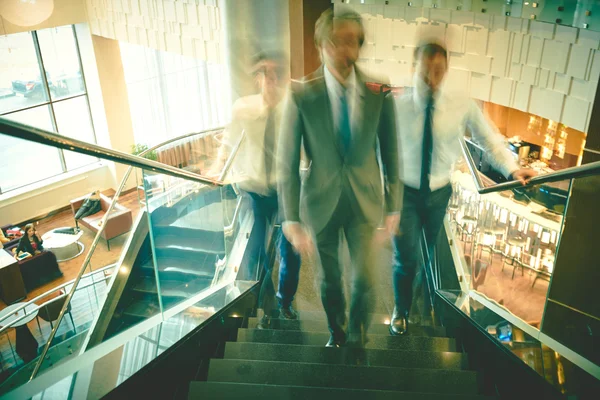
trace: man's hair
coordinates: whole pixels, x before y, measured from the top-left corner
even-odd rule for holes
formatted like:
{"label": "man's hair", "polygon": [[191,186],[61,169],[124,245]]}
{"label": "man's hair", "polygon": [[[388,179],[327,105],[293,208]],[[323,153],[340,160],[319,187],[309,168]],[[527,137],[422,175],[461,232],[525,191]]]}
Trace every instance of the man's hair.
{"label": "man's hair", "polygon": [[427,42],[415,48],[414,55],[414,59],[416,63],[420,57],[427,58],[432,58],[437,55],[442,55],[448,61],[448,54],[446,48],[442,45],[436,42]]}
{"label": "man's hair", "polygon": [[261,72],[260,63],[267,61],[272,61],[277,63],[282,68],[286,65],[287,61],[287,57],[283,51],[275,50],[262,50],[254,54],[251,58],[251,65],[252,73],[255,75]]}
{"label": "man's hair", "polygon": [[353,10],[347,8],[343,8],[340,10],[336,10],[335,15],[332,8],[327,8],[320,16],[316,22],[315,27],[314,41],[317,48],[322,47],[323,42],[330,38],[333,28],[333,22],[340,22],[353,21],[358,24],[360,29],[359,38],[359,46],[363,45],[365,36],[364,27],[361,16]]}

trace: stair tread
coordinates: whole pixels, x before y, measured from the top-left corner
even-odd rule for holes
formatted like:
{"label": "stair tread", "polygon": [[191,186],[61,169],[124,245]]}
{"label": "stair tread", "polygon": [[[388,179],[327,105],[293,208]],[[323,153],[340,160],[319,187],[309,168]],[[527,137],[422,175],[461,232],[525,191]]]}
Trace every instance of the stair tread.
{"label": "stair tread", "polygon": [[321,346],[314,346],[245,342],[228,342],[225,347],[224,359],[237,359],[275,361],[292,361],[331,364],[354,364],[359,360],[366,365],[377,366],[449,369],[466,369],[468,359],[465,354],[452,352],[436,352],[401,350],[361,349],[351,348],[328,348]]}
{"label": "stair tread", "polygon": [[[368,334],[366,348],[391,349],[441,351],[456,351],[456,343],[454,339],[450,338],[419,336],[397,336]],[[268,329],[263,330],[255,329],[238,329],[238,342],[258,342],[267,343],[298,344],[324,346],[329,339],[330,335],[326,333],[295,331],[288,331]]]}
{"label": "stair tread", "polygon": [[[209,286],[212,281],[212,277],[207,277],[205,278],[198,278],[184,282],[175,280],[160,280],[161,295],[164,296],[187,297],[194,295],[203,289]],[[157,287],[155,277],[145,277],[133,286],[133,290],[139,292],[144,293],[157,294]]]}
{"label": "stair tread", "polygon": [[155,236],[154,240],[155,248],[160,249],[165,249],[182,250],[201,253],[224,255],[225,251],[224,247],[224,243],[211,244],[210,242],[206,242],[198,238],[184,237],[172,235],[162,235],[158,236]]}
{"label": "stair tread", "polygon": [[297,400],[310,398],[315,399],[333,399],[342,398],[346,400],[394,400],[398,399],[415,400],[477,400],[494,399],[490,397],[475,395],[459,395],[440,393],[440,394],[378,390],[352,389],[302,386],[280,385],[219,382],[202,382],[196,381],[190,383],[189,394],[189,399],[204,399],[208,398],[233,399],[268,399]]}
{"label": "stair tread", "polygon": [[[167,257],[162,257],[157,259],[159,272],[164,273],[177,273],[191,275],[199,277],[212,277],[214,274],[216,259],[211,260],[210,264],[206,265],[195,260],[190,260]],[[151,258],[143,264],[141,268],[148,270],[154,270],[154,264]]]}
{"label": "stair tread", "polygon": [[207,381],[271,384],[362,389],[385,390],[397,390],[438,393],[471,394],[477,394],[477,373],[473,371],[411,368],[371,366],[337,365],[274,361],[217,359],[211,359]]}
{"label": "stair tread", "polygon": [[[151,298],[146,298],[142,299],[138,299],[133,301],[123,309],[123,314],[134,317],[141,318],[148,318],[152,316],[157,314],[160,310],[158,299]],[[180,297],[176,298],[163,298],[163,306],[166,307],[170,306],[170,304],[178,302],[186,297]]]}
{"label": "stair tread", "polygon": [[[291,320],[273,318],[270,322],[270,329],[289,330],[296,330],[308,332],[328,332],[328,329],[326,320],[309,320],[305,319]],[[415,325],[410,325],[409,330],[409,334],[419,336],[429,336],[446,337],[446,331],[444,327],[438,327]],[[381,324],[377,323],[370,325],[368,332],[375,334],[389,334],[389,324]],[[252,328],[256,327],[260,319],[255,317],[249,318],[248,327]]]}

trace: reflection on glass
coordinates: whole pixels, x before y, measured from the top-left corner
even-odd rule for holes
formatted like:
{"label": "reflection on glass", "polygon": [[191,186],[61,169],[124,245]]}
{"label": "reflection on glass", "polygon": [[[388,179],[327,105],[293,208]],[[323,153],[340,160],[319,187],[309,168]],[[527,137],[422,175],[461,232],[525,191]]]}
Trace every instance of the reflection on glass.
{"label": "reflection on glass", "polygon": [[[55,103],[53,104],[58,131],[61,135],[84,141],[91,143],[95,143],[95,137],[86,97],[84,96]],[[67,169],[71,170],[81,166],[96,162],[97,158],[65,150],[64,155]]]}
{"label": "reflection on glass", "polygon": [[79,57],[72,26],[64,26],[37,31],[37,34],[45,70],[52,100],[53,100],[85,93],[85,88],[80,68]]}
{"label": "reflection on glass", "polygon": [[49,100],[46,91],[38,61],[31,33],[19,33],[8,35],[0,36],[0,114],[14,110],[31,107]]}
{"label": "reflection on glass", "polygon": [[[0,193],[24,186],[63,173],[59,150],[55,148],[8,136],[0,135],[0,171],[14,171],[14,173],[0,173]],[[1,117],[38,128],[53,131],[53,129],[48,106],[41,106],[5,115]]]}
{"label": "reflection on glass", "polygon": [[464,162],[458,162],[452,177],[454,192],[448,208],[448,217],[464,263],[462,267],[466,275],[470,276],[469,289],[479,292],[507,308],[512,313],[536,327],[540,325],[547,291],[554,265],[554,259],[561,230],[564,208],[569,182],[537,186],[532,188],[479,195]]}
{"label": "reflection on glass", "polygon": [[225,257],[224,230],[224,218],[220,187],[212,187],[178,178],[144,171],[143,177],[155,269],[159,279],[158,288],[164,310],[213,286],[215,273]]}

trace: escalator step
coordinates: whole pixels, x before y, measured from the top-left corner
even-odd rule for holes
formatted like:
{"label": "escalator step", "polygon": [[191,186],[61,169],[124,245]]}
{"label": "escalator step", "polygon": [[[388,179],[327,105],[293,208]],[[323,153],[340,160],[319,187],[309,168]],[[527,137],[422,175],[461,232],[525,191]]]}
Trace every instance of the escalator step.
{"label": "escalator step", "polygon": [[343,364],[356,365],[359,361],[362,365],[413,368],[454,369],[467,369],[467,357],[463,353],[388,350],[345,348],[328,348],[321,346],[309,346],[282,344],[252,343],[244,342],[228,342],[225,347],[224,358],[229,359],[261,360],[268,361],[279,361],[332,364]]}
{"label": "escalator step", "polygon": [[[327,317],[324,311],[308,311],[298,310],[299,320],[309,320],[326,321]],[[384,324],[389,323],[391,314],[371,313],[369,315],[372,324]],[[428,321],[423,321],[418,325],[425,326],[432,326]],[[346,313],[348,319],[348,313]]]}
{"label": "escalator step", "polygon": [[[328,332],[328,329],[326,320],[297,320],[271,319],[270,324],[270,329],[289,330],[297,330],[309,332]],[[446,337],[446,331],[444,327],[438,327],[411,325],[409,333],[410,335],[419,336],[429,336]],[[372,334],[381,334],[385,335],[389,333],[389,325],[383,324],[372,324],[369,328],[368,332]],[[248,326],[251,328],[258,326],[259,318],[249,318]]]}
{"label": "escalator step", "polygon": [[[366,348],[420,351],[456,351],[456,343],[454,339],[448,338],[417,336],[410,336],[394,337],[387,335],[373,335],[369,334]],[[298,344],[318,346],[324,346],[329,339],[329,333],[304,332],[299,331],[266,330],[250,329],[238,329],[237,342],[251,342],[285,344]]]}
{"label": "escalator step", "polygon": [[374,367],[307,363],[281,362],[248,360],[212,359],[209,366],[208,381],[305,386],[381,390],[394,390],[436,393],[469,394],[474,395],[478,392],[477,373],[473,371],[445,370],[408,368]]}
{"label": "escalator step", "polygon": [[258,399],[262,400],[269,399],[288,400],[321,399],[332,400],[336,399],[353,400],[471,400],[479,400],[492,399],[484,396],[423,393],[392,391],[328,388],[318,387],[294,386],[266,385],[238,383],[210,382],[191,382],[189,390],[189,399],[222,399],[226,400],[241,399]]}

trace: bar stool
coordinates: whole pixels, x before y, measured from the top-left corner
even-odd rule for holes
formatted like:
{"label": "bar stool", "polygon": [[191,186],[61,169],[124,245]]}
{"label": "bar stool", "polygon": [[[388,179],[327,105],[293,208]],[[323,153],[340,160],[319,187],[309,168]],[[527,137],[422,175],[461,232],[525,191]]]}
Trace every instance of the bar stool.
{"label": "bar stool", "polygon": [[522,262],[522,258],[523,254],[527,241],[524,237],[520,236],[514,236],[509,238],[506,242],[505,255],[505,261],[502,270],[504,270],[504,266],[507,264],[506,259],[510,259],[511,263],[509,265],[513,266],[513,271],[511,279],[514,279],[515,271],[520,264],[521,268],[522,276],[524,276],[524,268]]}

